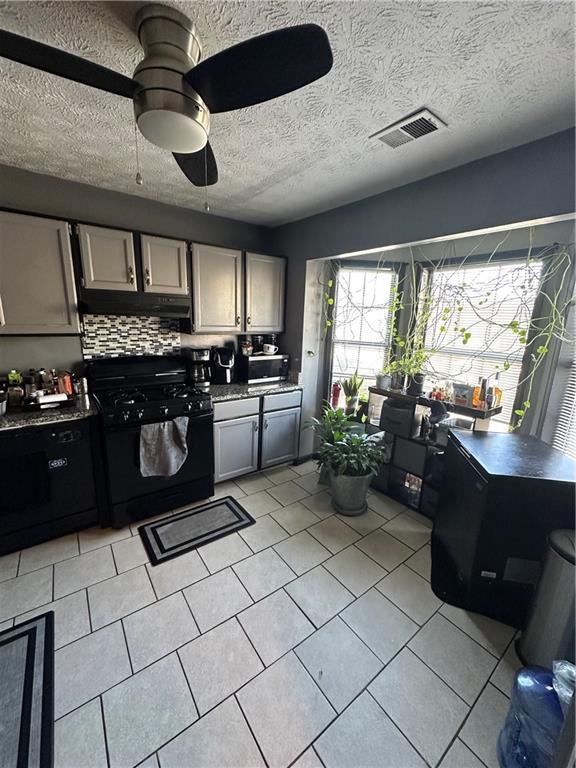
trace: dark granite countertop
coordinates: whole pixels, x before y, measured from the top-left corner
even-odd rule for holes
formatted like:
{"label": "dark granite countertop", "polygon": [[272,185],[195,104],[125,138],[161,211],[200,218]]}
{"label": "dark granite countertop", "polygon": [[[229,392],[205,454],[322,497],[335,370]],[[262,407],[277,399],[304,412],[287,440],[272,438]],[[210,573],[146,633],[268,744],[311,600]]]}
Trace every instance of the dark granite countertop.
{"label": "dark granite countertop", "polygon": [[244,384],[240,383],[217,385],[213,383],[210,387],[210,393],[214,402],[218,402],[241,399],[252,397],[302,390],[302,386],[287,382],[272,382],[268,384]]}
{"label": "dark granite countertop", "polygon": [[540,439],[515,433],[508,434],[485,432],[471,432],[460,431],[450,433],[472,458],[489,476],[518,477],[565,482],[574,482],[576,478],[576,462]]}
{"label": "dark granite countertop", "polygon": [[31,426],[36,426],[86,418],[96,414],[96,409],[91,405],[88,397],[85,396],[80,398],[71,406],[47,409],[35,411],[17,412],[12,412],[0,417],[0,431],[16,429]]}

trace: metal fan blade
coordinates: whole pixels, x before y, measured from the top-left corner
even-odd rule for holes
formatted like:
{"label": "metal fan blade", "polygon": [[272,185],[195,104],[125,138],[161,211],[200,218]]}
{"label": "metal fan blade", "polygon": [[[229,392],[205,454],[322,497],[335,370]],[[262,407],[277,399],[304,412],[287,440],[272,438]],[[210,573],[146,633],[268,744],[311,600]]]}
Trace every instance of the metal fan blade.
{"label": "metal fan blade", "polygon": [[196,186],[202,187],[216,184],[218,180],[218,173],[216,161],[210,144],[208,143],[205,148],[197,152],[188,154],[174,153],[174,157],[179,166],[188,179]]}
{"label": "metal fan blade", "polygon": [[201,62],[185,75],[185,79],[202,98],[212,113],[224,112],[247,107],[278,97],[302,87],[325,75],[332,67],[333,59],[328,37],[322,28],[312,23],[278,30],[253,38],[231,47]]}
{"label": "metal fan blade", "polygon": [[134,80],[107,68],[77,56],[33,40],[4,30],[0,30],[0,56],[43,71],[108,92],[132,99],[137,84]]}

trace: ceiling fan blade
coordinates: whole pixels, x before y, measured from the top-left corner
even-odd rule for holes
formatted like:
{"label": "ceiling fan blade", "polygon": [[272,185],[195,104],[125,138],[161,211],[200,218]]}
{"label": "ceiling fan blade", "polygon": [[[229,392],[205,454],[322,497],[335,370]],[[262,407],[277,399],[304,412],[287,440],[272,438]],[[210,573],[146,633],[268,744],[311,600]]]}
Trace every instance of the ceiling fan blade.
{"label": "ceiling fan blade", "polygon": [[174,153],[174,157],[179,166],[188,179],[196,186],[202,187],[216,184],[218,180],[218,173],[216,161],[210,144],[208,143],[205,148],[197,152],[184,154],[180,153]]}
{"label": "ceiling fan blade", "polygon": [[325,75],[332,67],[333,59],[328,37],[320,26],[313,24],[306,24],[278,30],[253,38],[231,47],[201,62],[185,75],[185,79],[202,98],[212,113],[224,112],[247,107],[278,97],[302,87]]}
{"label": "ceiling fan blade", "polygon": [[0,30],[0,56],[55,75],[125,97],[132,98],[137,84],[134,80],[107,68],[56,48],[4,30]]}

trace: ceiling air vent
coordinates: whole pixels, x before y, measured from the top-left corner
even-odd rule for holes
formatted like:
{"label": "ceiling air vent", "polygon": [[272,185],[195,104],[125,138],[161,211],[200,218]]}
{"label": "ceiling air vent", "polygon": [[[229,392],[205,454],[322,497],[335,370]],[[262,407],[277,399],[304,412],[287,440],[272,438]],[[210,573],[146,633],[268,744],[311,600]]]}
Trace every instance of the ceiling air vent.
{"label": "ceiling air vent", "polygon": [[370,138],[375,138],[394,149],[398,147],[446,127],[446,124],[433,114],[427,110],[422,110],[391,125],[386,128],[371,135]]}

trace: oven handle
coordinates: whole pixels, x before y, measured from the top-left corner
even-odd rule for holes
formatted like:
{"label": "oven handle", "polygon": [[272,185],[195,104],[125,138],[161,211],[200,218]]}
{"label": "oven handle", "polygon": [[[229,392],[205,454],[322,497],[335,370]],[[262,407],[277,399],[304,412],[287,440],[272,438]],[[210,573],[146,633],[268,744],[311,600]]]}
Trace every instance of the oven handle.
{"label": "oven handle", "polygon": [[[168,421],[174,421],[175,417],[165,418],[167,417],[159,417],[158,419],[142,422],[133,422],[109,425],[106,426],[106,431],[120,431],[135,430],[146,424],[151,424],[162,423]],[[213,420],[213,412],[191,416],[187,416],[189,419],[189,428],[199,421],[209,420],[207,419]]]}

